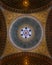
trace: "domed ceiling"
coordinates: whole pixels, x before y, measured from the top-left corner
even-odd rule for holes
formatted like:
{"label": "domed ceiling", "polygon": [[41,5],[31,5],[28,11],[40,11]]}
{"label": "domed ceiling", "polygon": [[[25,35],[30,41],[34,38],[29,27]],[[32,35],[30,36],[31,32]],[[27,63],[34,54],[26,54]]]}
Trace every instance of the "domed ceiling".
{"label": "domed ceiling", "polygon": [[51,0],[0,0],[1,5],[5,8],[12,11],[23,13],[30,13],[41,10],[47,8],[50,4]]}
{"label": "domed ceiling", "polygon": [[28,52],[30,53],[26,52],[25,53],[23,52],[21,53],[19,53],[7,56],[2,59],[0,64],[3,65],[52,65],[52,60],[49,58],[43,55],[38,54],[34,53],[32,53]]}
{"label": "domed ceiling", "polygon": [[[26,65],[24,64],[29,65],[52,65],[52,60],[49,58],[45,56],[47,56],[52,57],[52,42],[51,44],[52,37],[51,32],[52,34],[52,28],[51,30],[52,26],[51,24],[52,22],[52,13],[51,15],[52,10],[50,11],[49,9],[51,8],[48,6],[51,6],[51,2],[52,0],[0,0],[0,6],[1,4],[0,9],[1,9],[0,14],[0,31],[1,29],[0,34],[0,55],[2,59],[0,61],[1,64],[0,65]],[[5,44],[6,42],[6,46]]]}
{"label": "domed ceiling", "polygon": [[6,42],[7,34],[7,30],[6,26],[5,17],[4,18],[3,13],[1,9],[0,10],[0,56],[2,56],[5,46]]}
{"label": "domed ceiling", "polygon": [[51,56],[52,56],[52,8],[51,11],[49,13],[48,18],[46,24],[46,38],[47,46]]}

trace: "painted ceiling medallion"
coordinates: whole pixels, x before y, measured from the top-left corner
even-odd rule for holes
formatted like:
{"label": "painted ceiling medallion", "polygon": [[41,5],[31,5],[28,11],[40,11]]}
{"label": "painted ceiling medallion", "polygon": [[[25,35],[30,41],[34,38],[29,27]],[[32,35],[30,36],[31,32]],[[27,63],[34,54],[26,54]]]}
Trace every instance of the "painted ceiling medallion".
{"label": "painted ceiling medallion", "polygon": [[5,47],[6,42],[7,32],[5,20],[2,10],[0,8],[0,57],[2,55]]}
{"label": "painted ceiling medallion", "polygon": [[30,38],[32,33],[31,29],[27,27],[23,27],[25,28],[22,28],[20,33],[21,33],[22,38]]}
{"label": "painted ceiling medallion", "polygon": [[20,40],[24,42],[24,43],[28,42],[33,39],[33,38],[35,35],[35,29],[33,29],[33,28],[30,24],[29,26],[29,22],[28,24],[26,23],[22,24],[19,28],[19,32],[18,30],[17,34]]}
{"label": "painted ceiling medallion", "polygon": [[9,38],[11,42],[12,42],[15,47],[20,48],[23,50],[27,50],[35,47],[38,45],[39,45],[40,41],[41,42],[43,34],[43,30],[41,25],[40,22],[33,17],[26,16],[22,17],[24,16],[20,17],[15,21],[11,24],[9,31]]}
{"label": "painted ceiling medallion", "polygon": [[52,59],[49,58],[49,57],[42,55],[34,53],[26,52],[20,52],[22,53],[18,53],[4,57],[0,60],[1,61],[0,65],[52,65]]}
{"label": "painted ceiling medallion", "polygon": [[0,0],[0,2],[1,6],[2,6],[7,9],[11,11],[17,12],[20,13],[31,13],[42,10],[43,9],[49,8],[47,7],[51,5],[50,4],[52,0]]}

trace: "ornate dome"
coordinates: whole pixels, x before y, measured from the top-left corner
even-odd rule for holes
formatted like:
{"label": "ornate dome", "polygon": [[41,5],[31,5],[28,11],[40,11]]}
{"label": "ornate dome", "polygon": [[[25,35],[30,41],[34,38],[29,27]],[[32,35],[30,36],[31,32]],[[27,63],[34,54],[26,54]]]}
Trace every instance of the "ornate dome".
{"label": "ornate dome", "polygon": [[52,65],[52,60],[49,58],[43,55],[40,55],[35,53],[25,52],[21,52],[23,53],[19,53],[8,56],[4,57],[1,61],[1,64],[0,65]]}
{"label": "ornate dome", "polygon": [[0,57],[2,55],[5,47],[7,35],[7,30],[5,20],[5,16],[4,18],[3,13],[1,9],[0,10]]}
{"label": "ornate dome", "polygon": [[41,10],[48,7],[50,4],[51,0],[0,0],[1,5],[5,7],[3,8],[5,8],[12,11],[23,13],[30,13]]}

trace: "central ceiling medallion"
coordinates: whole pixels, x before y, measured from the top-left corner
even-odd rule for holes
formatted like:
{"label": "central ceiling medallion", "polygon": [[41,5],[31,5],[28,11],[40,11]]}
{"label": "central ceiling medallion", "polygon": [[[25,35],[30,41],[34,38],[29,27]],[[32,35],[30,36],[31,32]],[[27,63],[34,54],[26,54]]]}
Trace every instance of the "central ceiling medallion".
{"label": "central ceiling medallion", "polygon": [[20,33],[21,33],[22,38],[30,38],[32,33],[31,29],[27,27],[23,27],[25,28],[22,28]]}
{"label": "central ceiling medallion", "polygon": [[27,16],[24,16],[20,17],[15,21],[12,23],[9,29],[9,38],[11,42],[14,46],[23,50],[28,50],[33,48],[39,45],[42,39],[43,35],[43,30],[42,26],[39,21],[34,18],[34,17]]}

